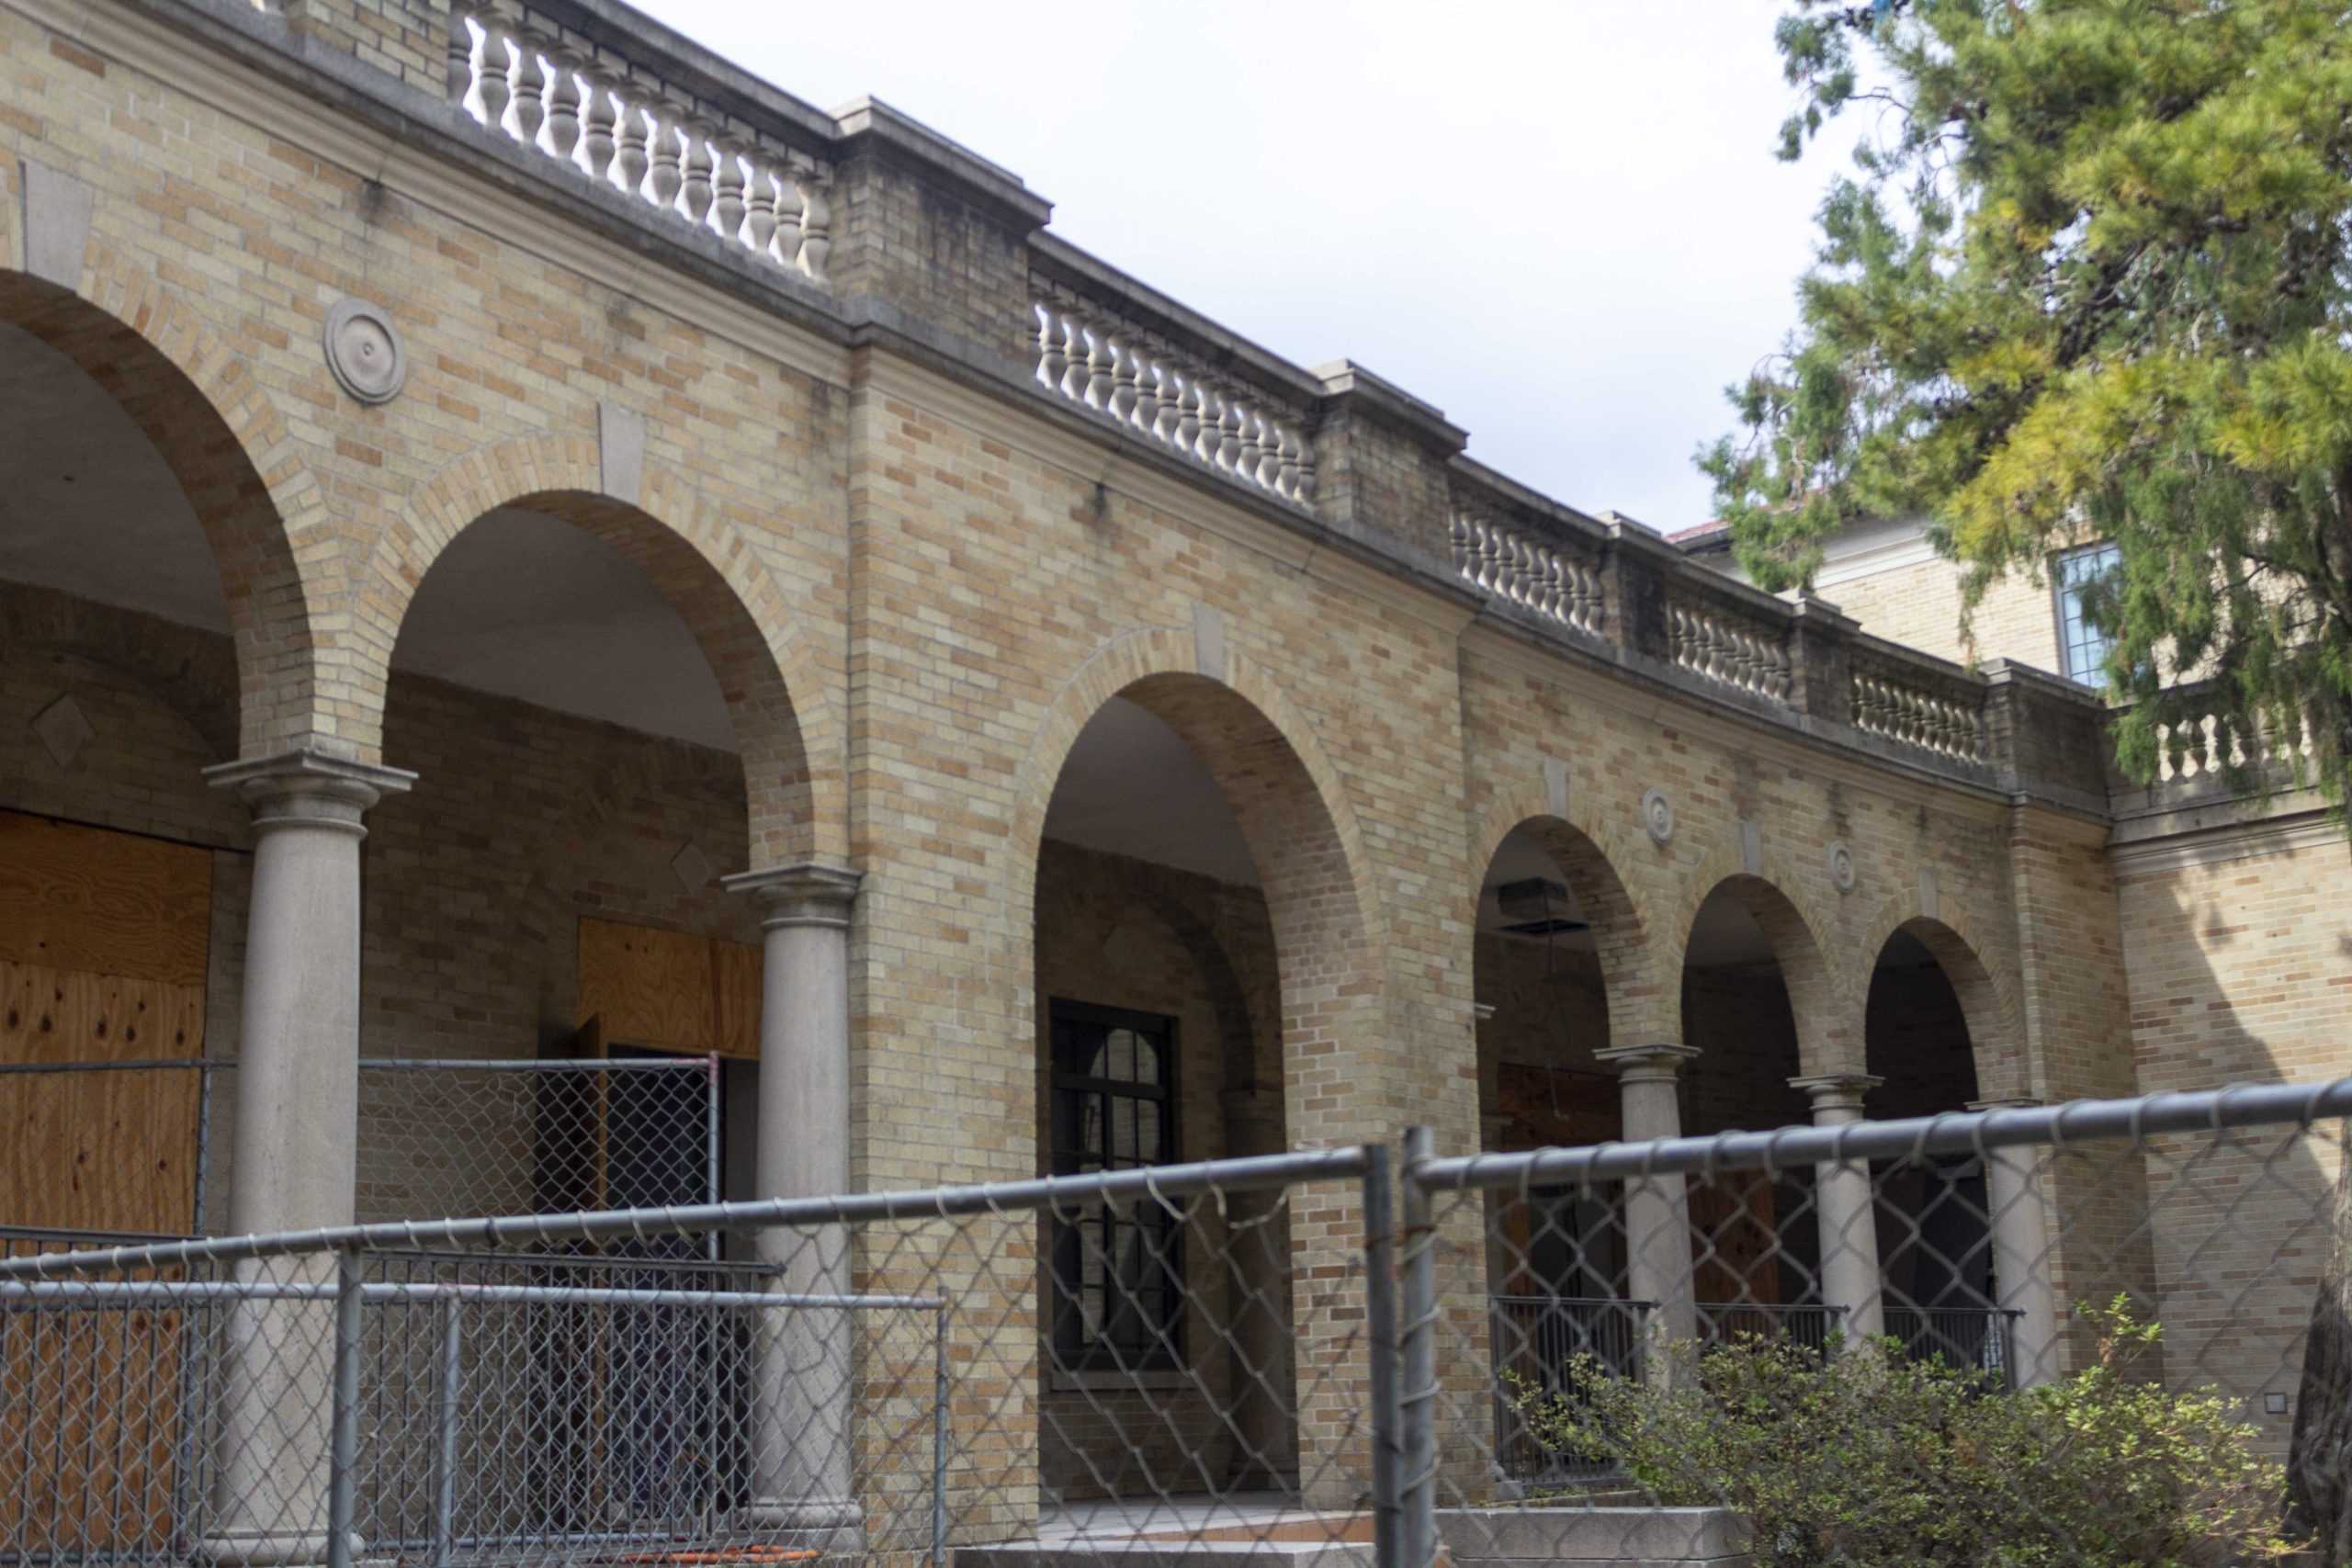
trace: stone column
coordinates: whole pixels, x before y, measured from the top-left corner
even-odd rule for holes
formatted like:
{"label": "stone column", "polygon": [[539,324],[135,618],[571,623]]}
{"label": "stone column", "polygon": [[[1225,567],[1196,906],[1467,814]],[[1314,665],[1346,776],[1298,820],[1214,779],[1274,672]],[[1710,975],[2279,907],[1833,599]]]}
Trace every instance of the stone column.
{"label": "stone column", "polygon": [[[303,750],[207,769],[213,785],[236,791],[253,810],[255,843],[240,1020],[229,1219],[232,1235],[349,1224],[355,1213],[360,952],[360,847],[365,812],[385,795],[405,792],[415,775]],[[228,1306],[216,1318],[224,1382],[213,1521],[198,1551],[212,1562],[251,1564],[313,1563],[325,1561],[334,1304],[330,1302],[253,1301]],[[333,1283],[334,1259],[265,1260],[235,1266],[239,1280]]]}
{"label": "stone column", "polygon": [[[1671,1344],[1694,1340],[1698,1332],[1692,1247],[1686,1178],[1677,1172],[1628,1180],[1624,1201],[1630,1294],[1634,1298],[1657,1303],[1651,1338]],[[1616,1068],[1620,1076],[1622,1138],[1630,1143],[1680,1136],[1679,1078],[1682,1067],[1701,1054],[1697,1047],[1670,1043],[1614,1046],[1595,1053],[1596,1060]],[[1652,1358],[1653,1371],[1664,1371],[1663,1359]]]}
{"label": "stone column", "polygon": [[[2052,1381],[2060,1371],[2057,1362],[2056,1296],[2043,1191],[2039,1174],[2040,1150],[2032,1146],[1988,1151],[1984,1156],[1987,1210],[1991,1235],[1994,1295],[1996,1307],[2021,1314],[2011,1320],[2012,1378],[2016,1387],[2029,1387]],[[2039,1107],[2041,1100],[2019,1097],[1971,1102],[1970,1111],[1994,1111]]]}
{"label": "stone column", "polygon": [[[1846,1308],[1839,1324],[1849,1345],[1884,1334],[1883,1291],[1877,1237],[1874,1191],[1867,1161],[1824,1163],[1816,1167],[1815,1206],[1820,1240],[1819,1286],[1825,1303]],[[1860,1072],[1792,1078],[1790,1084],[1810,1095],[1815,1126],[1831,1129],[1863,1120],[1863,1094],[1882,1085],[1883,1078]]]}
{"label": "stone column", "polygon": [[[1226,1283],[1231,1380],[1227,1404],[1238,1446],[1233,1486],[1279,1489],[1298,1468],[1297,1437],[1293,1417],[1295,1396],[1288,1209],[1277,1192],[1237,1192],[1227,1195]],[[1281,1089],[1227,1087],[1221,1093],[1227,1158],[1281,1153],[1283,1145]],[[1201,1337],[1213,1344],[1214,1331]]]}
{"label": "stone column", "polygon": [[[850,1177],[848,937],[861,873],[816,864],[800,864],[729,877],[724,886],[761,902],[764,932],[755,1178],[759,1199],[825,1196],[846,1192]],[[862,1552],[862,1515],[851,1483],[853,1320],[845,1309],[785,1307],[763,1313],[754,1371],[753,1492],[744,1513],[757,1527],[792,1532],[797,1542],[823,1551]],[[780,1292],[846,1294],[852,1284],[849,1234],[840,1226],[760,1232],[756,1255],[775,1270],[767,1289]]]}

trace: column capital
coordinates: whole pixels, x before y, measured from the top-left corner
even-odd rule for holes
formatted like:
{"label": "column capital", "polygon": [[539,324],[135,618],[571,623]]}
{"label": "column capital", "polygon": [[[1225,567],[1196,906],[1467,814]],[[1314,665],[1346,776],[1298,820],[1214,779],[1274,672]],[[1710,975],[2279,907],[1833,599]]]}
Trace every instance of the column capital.
{"label": "column capital", "polygon": [[413,772],[337,757],[307,748],[255,758],[244,758],[202,770],[209,786],[235,792],[252,810],[257,830],[304,826],[364,835],[363,818],[383,796],[407,793],[418,776]]}
{"label": "column capital", "polygon": [[720,882],[726,890],[751,897],[763,907],[763,929],[774,930],[809,926],[847,928],[863,879],[861,872],[813,863],[803,863],[729,875]]}
{"label": "column capital", "polygon": [[1789,1086],[1808,1094],[1815,1109],[1849,1109],[1860,1111],[1863,1096],[1869,1091],[1883,1086],[1885,1080],[1883,1077],[1863,1072],[1838,1072],[1792,1077],[1788,1080]]}
{"label": "column capital", "polygon": [[2047,1102],[2041,1097],[2027,1095],[2019,1095],[1966,1101],[1966,1110],[1974,1112],[2011,1110],[2030,1110],[2042,1108]]}
{"label": "column capital", "polygon": [[1606,1047],[1594,1053],[1594,1059],[1604,1066],[1617,1069],[1622,1082],[1677,1081],[1681,1067],[1702,1054],[1699,1047],[1678,1043],[1661,1043]]}

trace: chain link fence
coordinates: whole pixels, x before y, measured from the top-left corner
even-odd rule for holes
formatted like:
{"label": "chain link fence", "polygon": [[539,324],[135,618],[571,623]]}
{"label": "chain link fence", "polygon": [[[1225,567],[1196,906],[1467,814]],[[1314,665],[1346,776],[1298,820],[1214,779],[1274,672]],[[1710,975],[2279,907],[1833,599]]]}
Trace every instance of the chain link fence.
{"label": "chain link fence", "polygon": [[2283,1516],[2292,1418],[2303,1401],[2352,1396],[2302,1381],[2314,1292],[2335,1265],[2346,1083],[1453,1158],[1413,1133],[1395,1178],[1385,1148],[1348,1148],[910,1193],[371,1225],[308,1235],[124,1245],[64,1253],[30,1235],[0,1266],[0,1551],[19,1562],[753,1563],[855,1558],[995,1568],[1278,1556],[1315,1568],[1514,1568],[1531,1562],[1748,1564],[2229,1564],[2278,1559],[2301,1539]]}
{"label": "chain link fence", "polygon": [[[356,1211],[364,1222],[494,1213],[565,1212],[710,1203],[721,1193],[722,1061],[717,1056],[644,1055],[592,1058],[455,1060],[372,1057],[359,1061]],[[139,1123],[186,1147],[173,1168],[187,1170],[183,1198],[159,1201],[150,1181],[120,1196],[150,1224],[185,1214],[186,1235],[225,1229],[227,1179],[234,1115],[234,1058],[169,1059],[0,1064],[0,1092],[85,1122]],[[673,1237],[663,1244],[672,1252],[709,1248],[710,1238]],[[43,1091],[70,1082],[92,1087],[69,1102]],[[86,1196],[73,1207],[85,1213],[107,1202]]]}

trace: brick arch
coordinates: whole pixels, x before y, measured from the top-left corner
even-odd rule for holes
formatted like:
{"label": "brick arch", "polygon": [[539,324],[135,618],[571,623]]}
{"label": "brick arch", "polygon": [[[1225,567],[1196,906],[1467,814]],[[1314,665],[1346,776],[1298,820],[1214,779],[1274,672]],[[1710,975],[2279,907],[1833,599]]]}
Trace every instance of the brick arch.
{"label": "brick arch", "polygon": [[1999,1099],[2032,1093],[2025,1041],[2023,1003],[2008,976],[1984,962],[1972,919],[1963,909],[1942,909],[1933,918],[1919,910],[1915,899],[1894,894],[1881,901],[1861,929],[1862,940],[1854,950],[1860,961],[1868,965],[1858,977],[1851,998],[1858,1021],[1866,1015],[1871,974],[1883,947],[1899,931],[1908,932],[1927,947],[1957,996],[1968,1033],[1981,1099]]}
{"label": "brick arch", "polygon": [[[722,689],[745,772],[752,870],[809,859],[846,860],[847,821],[840,739],[824,678],[796,617],[736,520],[723,513],[685,477],[648,459],[638,504],[604,495],[599,443],[588,436],[524,437],[478,450],[452,463],[417,489],[375,543],[357,599],[355,636],[364,649],[375,691],[381,694],[401,622],[427,572],[458,534],[491,511],[514,505],[562,519],[616,549],[648,576],[693,632]],[[381,698],[353,727],[367,757],[381,750]]]}
{"label": "brick arch", "polygon": [[1671,948],[1660,947],[1659,973],[1674,977],[1675,1040],[1683,1040],[1679,978],[1687,964],[1690,936],[1700,908],[1720,890],[1738,899],[1761,928],[1779,964],[1796,1025],[1801,1072],[1808,1076],[1864,1070],[1860,1015],[1849,1004],[1850,990],[1835,960],[1830,936],[1837,928],[1804,885],[1777,856],[1766,852],[1752,871],[1737,846],[1728,846],[1712,854],[1684,877],[1684,898],[1668,935]]}
{"label": "brick arch", "polygon": [[1385,1044],[1385,942],[1368,853],[1343,785],[1306,718],[1271,676],[1240,653],[1227,652],[1221,672],[1201,671],[1192,632],[1156,628],[1129,633],[1101,649],[1063,684],[1037,725],[1018,774],[1009,854],[999,887],[1015,939],[1006,960],[1016,987],[1016,1016],[1035,1016],[1035,886],[1047,808],[1071,748],[1088,721],[1114,695],[1135,701],[1174,728],[1209,770],[1240,825],[1264,888],[1276,942],[1287,1131],[1295,1143],[1364,1135],[1359,1106],[1332,1116],[1303,1114],[1303,1101],[1330,1080],[1380,1057]]}
{"label": "brick arch", "polygon": [[21,329],[74,362],[120,407],[161,456],[194,511],[220,578],[237,671],[236,745],[250,756],[306,746],[345,756],[356,750],[335,733],[320,656],[334,640],[316,626],[313,609],[340,596],[340,558],[332,550],[301,550],[297,544],[332,522],[322,491],[277,409],[238,353],[148,270],[92,235],[77,288],[68,290],[13,267],[0,268],[0,321]]}
{"label": "brick arch", "polygon": [[1574,810],[1566,818],[1551,813],[1545,801],[1532,792],[1493,806],[1475,832],[1470,866],[1479,879],[1470,889],[1466,925],[1474,929],[1485,877],[1505,839],[1521,828],[1532,831],[1567,879],[1591,925],[1599,953],[1611,1043],[1659,1043],[1678,1039],[1679,1010],[1673,1007],[1674,980],[1657,966],[1657,936],[1645,897],[1617,868],[1637,863],[1631,837],[1589,812]]}

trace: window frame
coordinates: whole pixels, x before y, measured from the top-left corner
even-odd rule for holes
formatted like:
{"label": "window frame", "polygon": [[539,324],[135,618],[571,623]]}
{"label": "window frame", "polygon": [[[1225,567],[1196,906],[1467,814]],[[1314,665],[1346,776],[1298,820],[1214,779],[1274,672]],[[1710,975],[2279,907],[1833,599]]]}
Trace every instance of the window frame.
{"label": "window frame", "polygon": [[[1175,1017],[1056,998],[1049,1001],[1046,1054],[1048,1105],[1046,1157],[1050,1175],[1074,1174],[1088,1152],[1065,1145],[1065,1096],[1102,1094],[1107,1102],[1124,1099],[1159,1106],[1159,1151],[1154,1159],[1123,1167],[1113,1164],[1106,1149],[1101,1169],[1138,1168],[1182,1161],[1180,1026]],[[1051,1213],[1045,1266],[1047,1302],[1046,1338],[1054,1367],[1061,1371],[1128,1373],[1178,1371],[1188,1365],[1185,1226],[1181,1216],[1160,1210],[1157,1221],[1129,1220],[1113,1223],[1157,1226],[1156,1255],[1168,1295],[1160,1320],[1148,1325],[1149,1338],[1142,1350],[1104,1335],[1088,1336],[1074,1291],[1067,1288],[1084,1247],[1073,1217]],[[1059,1036],[1064,1023],[1089,1024],[1130,1031],[1154,1039],[1159,1052],[1159,1084],[1148,1089],[1136,1082],[1064,1070]]]}
{"label": "window frame", "polygon": [[2066,581],[2067,570],[2074,562],[2102,554],[2112,558],[2100,576],[2110,574],[2120,564],[2120,548],[2113,540],[2098,540],[2056,552],[2050,564],[2052,604],[2060,673],[2070,681],[2104,692],[2110,683],[2104,666],[2106,652],[2112,645],[2112,637],[2103,630],[2091,632],[2098,640],[2099,655],[2088,671],[2076,669],[2075,646],[2069,635],[2068,595],[2081,586]]}

